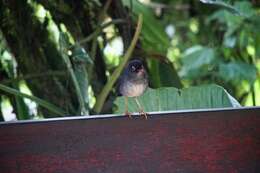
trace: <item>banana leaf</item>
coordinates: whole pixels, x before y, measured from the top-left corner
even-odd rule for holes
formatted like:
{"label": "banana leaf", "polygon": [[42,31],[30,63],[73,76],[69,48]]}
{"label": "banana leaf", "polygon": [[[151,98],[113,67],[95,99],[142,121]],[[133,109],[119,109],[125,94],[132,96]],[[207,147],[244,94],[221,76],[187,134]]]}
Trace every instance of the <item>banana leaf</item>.
{"label": "banana leaf", "polygon": [[[240,107],[240,105],[225,89],[220,86],[213,84],[205,85],[187,88],[183,89],[179,89],[172,87],[166,87],[157,89],[153,89],[149,88],[147,90],[143,95],[139,97],[139,101],[143,107],[145,112],[150,112],[165,111],[174,110],[195,109],[212,108],[235,107]],[[117,108],[114,113],[124,113],[124,97],[119,97],[115,100],[115,104]],[[129,112],[138,112],[138,108],[133,98],[129,98],[128,104],[128,108]]]}

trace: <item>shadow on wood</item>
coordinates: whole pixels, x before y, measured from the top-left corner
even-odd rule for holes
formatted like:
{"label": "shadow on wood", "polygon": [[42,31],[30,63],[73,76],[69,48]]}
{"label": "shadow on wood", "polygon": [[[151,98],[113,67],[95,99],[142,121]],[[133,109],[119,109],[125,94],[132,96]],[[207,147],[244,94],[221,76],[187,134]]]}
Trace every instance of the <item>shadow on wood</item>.
{"label": "shadow on wood", "polygon": [[146,120],[136,115],[132,120],[126,117],[120,116],[97,118],[70,118],[66,119],[15,123],[4,123],[0,124],[0,173],[30,172],[45,173],[84,173],[89,172],[94,173],[98,172],[102,173],[143,172],[150,172],[207,173],[234,172],[249,173],[260,172],[260,108],[243,108],[241,109],[230,109],[207,111],[197,111],[153,114]]}

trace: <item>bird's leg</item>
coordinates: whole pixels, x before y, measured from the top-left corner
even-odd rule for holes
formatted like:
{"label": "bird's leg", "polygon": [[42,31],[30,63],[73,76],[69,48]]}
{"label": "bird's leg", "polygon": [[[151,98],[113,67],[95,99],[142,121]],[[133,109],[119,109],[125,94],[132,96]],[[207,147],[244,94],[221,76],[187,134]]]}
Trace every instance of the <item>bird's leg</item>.
{"label": "bird's leg", "polygon": [[141,116],[142,114],[145,118],[146,120],[147,118],[147,113],[145,112],[144,111],[140,103],[139,102],[137,97],[135,97],[135,101],[137,105],[138,106],[140,111],[139,112]]}
{"label": "bird's leg", "polygon": [[125,99],[125,115],[126,115],[130,118],[132,118],[131,114],[132,113],[128,112],[128,97],[124,97]]}

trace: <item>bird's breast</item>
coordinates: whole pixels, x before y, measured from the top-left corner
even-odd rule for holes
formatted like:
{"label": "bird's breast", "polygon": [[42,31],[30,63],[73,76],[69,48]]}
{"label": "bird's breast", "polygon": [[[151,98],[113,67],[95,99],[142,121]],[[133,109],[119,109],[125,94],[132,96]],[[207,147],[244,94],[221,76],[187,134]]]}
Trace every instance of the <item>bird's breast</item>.
{"label": "bird's breast", "polygon": [[135,97],[139,96],[143,94],[147,86],[147,85],[143,83],[138,84],[130,83],[132,82],[129,82],[125,83],[125,84],[123,88],[122,87],[123,92],[122,94],[129,97]]}

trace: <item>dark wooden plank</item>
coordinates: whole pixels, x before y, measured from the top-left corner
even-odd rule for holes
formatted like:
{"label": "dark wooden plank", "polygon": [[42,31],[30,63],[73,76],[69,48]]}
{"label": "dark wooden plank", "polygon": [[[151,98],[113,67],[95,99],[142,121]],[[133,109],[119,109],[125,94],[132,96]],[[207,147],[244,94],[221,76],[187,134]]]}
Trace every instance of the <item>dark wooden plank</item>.
{"label": "dark wooden plank", "polygon": [[61,120],[42,122],[19,123],[3,124],[0,125],[0,173],[14,173],[18,172],[25,173],[29,172],[38,173],[84,173],[88,172],[95,173],[149,172],[204,173],[253,173],[260,172],[260,108],[245,109],[214,111],[167,113],[162,115],[151,115],[148,120],[137,117],[130,119],[123,117]]}

